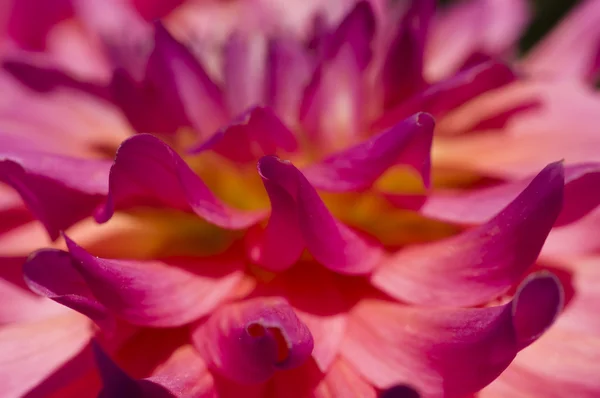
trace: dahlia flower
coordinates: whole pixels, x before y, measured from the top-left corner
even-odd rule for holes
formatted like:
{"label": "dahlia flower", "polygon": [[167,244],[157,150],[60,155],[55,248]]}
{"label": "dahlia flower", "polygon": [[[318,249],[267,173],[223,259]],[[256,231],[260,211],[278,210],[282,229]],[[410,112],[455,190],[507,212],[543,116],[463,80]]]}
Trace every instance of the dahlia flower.
{"label": "dahlia flower", "polygon": [[0,121],[0,396],[5,397],[458,397],[599,397],[600,381],[595,366],[600,356],[598,224],[598,104],[591,82],[598,70],[599,2],[585,1],[526,58],[516,59],[513,46],[529,16],[520,0],[470,0],[436,11],[434,1],[336,1],[332,2],[59,0],[40,2],[29,0],[9,3],[3,15]]}

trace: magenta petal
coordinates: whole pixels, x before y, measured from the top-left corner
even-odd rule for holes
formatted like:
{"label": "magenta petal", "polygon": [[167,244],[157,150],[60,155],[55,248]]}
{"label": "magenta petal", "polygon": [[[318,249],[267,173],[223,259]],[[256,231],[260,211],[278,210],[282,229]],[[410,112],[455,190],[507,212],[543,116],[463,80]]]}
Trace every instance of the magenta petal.
{"label": "magenta petal", "polygon": [[440,308],[433,309],[419,308],[381,300],[363,300],[353,309],[348,322],[347,335],[341,355],[369,381],[379,388],[388,388],[398,384],[409,384],[426,397],[457,397],[470,396],[495,379],[512,361],[517,353],[550,327],[562,309],[562,288],[557,278],[549,273],[542,272],[530,276],[521,285],[512,301],[502,306],[470,309]]}
{"label": "magenta petal", "polygon": [[430,154],[434,128],[434,120],[429,114],[419,113],[397,124],[393,127],[368,140],[353,147],[331,156],[319,163],[306,167],[303,171],[306,177],[315,188],[333,192],[342,192],[362,190],[368,188],[388,169],[397,164],[403,164],[411,166],[418,171],[427,187],[430,183]]}
{"label": "magenta petal", "polygon": [[556,163],[546,166],[521,194],[489,222],[455,237],[429,244],[412,247],[400,251],[374,272],[372,279],[373,284],[395,298],[423,305],[447,305],[468,306],[486,303],[505,292],[519,280],[523,274],[535,261],[562,207],[564,176],[563,163]]}
{"label": "magenta petal", "polygon": [[[65,236],[67,245],[72,262],[95,297],[113,313],[133,324],[148,326],[166,327],[183,325],[208,313],[227,297],[231,291],[239,282],[242,276],[240,269],[243,264],[232,261],[228,262],[211,259],[207,264],[200,261],[188,262],[171,262],[169,263],[144,261],[101,259],[91,255]],[[46,264],[48,268],[54,264]]]}
{"label": "magenta petal", "polygon": [[387,112],[373,124],[375,129],[383,129],[410,115],[420,111],[431,113],[436,118],[461,105],[485,92],[502,86],[514,81],[515,76],[511,69],[505,65],[494,61],[489,61],[473,67],[432,85],[428,89],[393,108]]}
{"label": "magenta petal", "polygon": [[[521,181],[511,182],[494,187],[457,194],[436,194],[429,197],[421,208],[421,212],[428,217],[460,224],[478,224],[488,221],[503,207],[516,198],[532,179],[527,178]],[[564,205],[554,226],[561,226],[575,222],[595,208],[600,202],[600,164],[594,163],[585,163],[565,166],[565,178]]]}
{"label": "magenta petal", "polygon": [[251,106],[264,103],[265,71],[267,48],[266,38],[259,33],[249,34],[243,34],[236,32],[229,39],[225,46],[223,71],[224,75],[224,92],[229,111],[233,114],[241,113]]}
{"label": "magenta petal", "polygon": [[289,152],[295,151],[298,145],[294,135],[269,108],[256,106],[241,115],[229,125],[221,129],[213,136],[196,148],[190,151],[196,153],[208,150],[212,150],[232,160],[242,162],[255,161],[265,155],[273,155],[280,149]]}
{"label": "magenta petal", "polygon": [[[228,119],[220,89],[210,78],[199,62],[187,48],[172,37],[162,24],[155,23],[155,48],[148,61],[147,78],[154,86],[158,88],[164,104],[169,105],[169,109],[175,106],[178,112],[183,112],[190,126],[196,129],[204,136],[214,133],[219,128],[227,123]],[[156,112],[163,113],[166,109],[155,109]]]}
{"label": "magenta petal", "polygon": [[28,208],[44,226],[52,239],[58,238],[60,230],[66,229],[78,221],[91,215],[94,209],[106,194],[109,163],[104,161],[79,159],[32,151],[18,150],[13,151],[3,147],[0,151],[0,180],[10,186],[18,192]]}
{"label": "magenta petal", "polygon": [[110,219],[116,209],[128,208],[137,205],[155,205],[193,212],[207,221],[223,228],[234,229],[243,229],[255,223],[265,216],[262,212],[245,212],[231,208],[216,198],[208,188],[176,152],[157,138],[148,134],[140,134],[124,141],[119,148],[113,165],[110,171],[108,197],[105,204],[97,208],[95,216],[97,221],[102,223]]}
{"label": "magenta petal", "polygon": [[87,316],[102,326],[111,327],[112,320],[107,308],[97,300],[75,267],[72,256],[68,253],[60,250],[50,249],[45,249],[32,253],[23,266],[23,272],[26,284],[34,292],[75,310]]}
{"label": "magenta petal", "polygon": [[386,108],[396,104],[425,87],[426,83],[423,76],[423,60],[427,33],[430,21],[435,11],[435,2],[431,0],[413,0],[410,4],[408,10],[400,22],[387,52],[381,73],[382,85],[384,92],[384,104]]}
{"label": "magenta petal", "polygon": [[368,243],[333,218],[314,188],[302,173],[290,163],[273,156],[266,156],[259,161],[258,168],[273,207],[271,217],[273,221],[268,224],[265,233],[270,238],[263,242],[262,251],[269,253],[268,258],[278,261],[272,253],[281,252],[282,248],[288,248],[292,254],[285,255],[276,268],[284,269],[292,265],[299,255],[302,241],[317,261],[333,271],[349,274],[369,273],[379,260],[382,253],[379,248]]}
{"label": "magenta petal", "polygon": [[286,39],[282,37],[278,37],[270,40],[268,46],[267,70],[266,75],[266,103],[273,108],[283,121],[289,124],[294,123],[298,120],[300,104],[303,91],[310,77],[311,69],[311,65],[310,60],[301,43],[291,39]]}
{"label": "magenta petal", "polygon": [[266,382],[277,370],[296,368],[309,359],[313,348],[313,339],[307,326],[302,323],[285,300],[278,298],[259,298],[224,306],[212,314],[210,318],[193,332],[193,342],[210,366],[223,376],[240,383],[249,384]]}

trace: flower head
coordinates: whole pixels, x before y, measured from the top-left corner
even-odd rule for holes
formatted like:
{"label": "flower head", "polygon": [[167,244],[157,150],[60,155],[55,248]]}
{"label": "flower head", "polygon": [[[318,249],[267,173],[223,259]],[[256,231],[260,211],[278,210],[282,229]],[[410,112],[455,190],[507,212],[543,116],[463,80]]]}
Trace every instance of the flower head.
{"label": "flower head", "polygon": [[[552,36],[529,58],[510,66],[512,45],[528,15],[521,1],[467,1],[436,13],[434,1],[404,1],[392,7],[379,2],[290,3],[290,11],[277,2],[70,1],[39,17],[38,31],[28,28],[25,8],[12,7],[0,81],[11,101],[0,103],[0,172],[3,226],[0,247],[10,273],[2,274],[0,290],[23,311],[0,307],[0,348],[9,362],[0,362],[0,391],[5,395],[205,397],[405,396],[440,397],[550,395],[548,387],[592,397],[600,388],[585,372],[585,365],[600,352],[582,353],[579,344],[597,343],[594,235],[599,166],[588,146],[596,137],[589,129],[597,99],[581,86],[598,65],[583,56],[569,78],[543,68],[545,56],[565,45]],[[549,349],[571,355],[576,365],[549,381],[546,371],[562,372],[561,363],[544,360]],[[581,114],[574,137],[561,130],[570,118],[561,103],[577,99]],[[45,299],[26,293],[17,281],[21,271],[28,289]],[[573,37],[566,20],[561,37]],[[582,7],[597,17],[592,1]]]}

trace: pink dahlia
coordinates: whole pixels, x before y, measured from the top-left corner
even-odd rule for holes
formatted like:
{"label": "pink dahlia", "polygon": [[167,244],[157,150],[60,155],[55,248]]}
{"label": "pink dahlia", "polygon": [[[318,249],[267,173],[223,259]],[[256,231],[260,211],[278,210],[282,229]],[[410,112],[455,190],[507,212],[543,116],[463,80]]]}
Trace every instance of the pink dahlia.
{"label": "pink dahlia", "polygon": [[436,13],[433,1],[378,2],[174,1],[77,0],[9,2],[2,45],[0,120],[0,297],[0,396],[5,397],[426,397],[598,397],[600,390],[595,364],[600,357],[598,242],[598,103],[590,83],[598,68],[599,2],[585,2],[526,59],[515,60],[511,48],[528,16],[521,0],[466,1]]}

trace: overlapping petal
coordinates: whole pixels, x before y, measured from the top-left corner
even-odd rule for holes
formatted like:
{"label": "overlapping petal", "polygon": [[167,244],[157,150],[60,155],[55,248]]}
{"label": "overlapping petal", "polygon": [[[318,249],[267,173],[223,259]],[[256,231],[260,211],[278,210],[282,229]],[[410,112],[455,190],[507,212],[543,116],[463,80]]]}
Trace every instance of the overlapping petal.
{"label": "overlapping petal", "polygon": [[110,163],[102,160],[88,160],[56,155],[32,150],[14,149],[10,145],[0,150],[0,180],[10,186],[17,191],[28,208],[37,219],[41,221],[52,239],[58,238],[59,231],[67,228],[76,222],[90,215],[106,194],[107,190],[106,184]]}
{"label": "overlapping petal", "polygon": [[127,208],[137,205],[151,205],[193,212],[210,223],[229,229],[240,229],[248,227],[264,217],[264,212],[246,212],[232,208],[220,201],[174,150],[152,135],[142,134],[130,138],[122,143],[110,171],[107,202],[97,208],[95,217],[98,222],[106,222],[111,218],[115,210]]}
{"label": "overlapping petal", "polygon": [[397,164],[403,164],[413,167],[420,175],[426,187],[430,185],[430,173],[431,165],[430,154],[433,137],[434,121],[430,115],[425,113],[418,113],[362,143],[338,153],[332,155],[320,162],[309,166],[303,169],[303,173],[315,188],[333,192],[361,191],[369,187],[388,169]]}
{"label": "overlapping petal", "polygon": [[328,210],[314,188],[302,173],[290,163],[268,155],[259,161],[258,169],[270,199],[272,209],[268,225],[251,244],[250,255],[253,260],[271,270],[283,270],[289,268],[300,256],[305,246],[315,259],[326,267],[337,272],[349,274],[369,273],[375,266],[382,254],[380,248],[360,237],[335,219]]}
{"label": "overlapping petal", "polygon": [[95,320],[104,318],[109,314],[115,315],[133,324],[158,327],[177,326],[190,322],[210,312],[229,295],[241,278],[240,262],[233,259],[212,259],[193,261],[174,260],[167,263],[155,261],[149,262],[104,259],[93,256],[77,245],[66,236],[68,251],[50,250],[40,251],[25,264],[24,270],[29,286],[35,291],[81,312]]}
{"label": "overlapping petal", "polygon": [[510,289],[535,261],[541,250],[545,240],[561,210],[563,200],[564,172],[562,163],[555,163],[548,166],[535,177],[523,192],[490,221],[478,227],[448,239],[399,251],[374,272],[372,279],[374,285],[396,298],[410,302],[426,305],[447,305],[468,306],[486,303]]}
{"label": "overlapping petal", "polygon": [[313,338],[307,326],[303,324],[286,301],[278,298],[257,298],[238,303],[228,304],[215,311],[206,322],[200,325],[193,333],[194,343],[210,366],[220,374],[239,383],[250,384],[267,381],[278,370],[291,369],[301,365],[309,358],[313,349]]}
{"label": "overlapping petal", "polygon": [[556,277],[546,272],[530,276],[525,280],[510,303],[495,307],[468,309],[439,308],[429,309],[410,307],[377,299],[363,299],[353,310],[349,319],[347,336],[342,349],[342,356],[365,377],[377,387],[386,388],[398,384],[407,384],[415,387],[424,398],[443,397],[457,397],[474,393],[497,377],[512,361],[517,352],[528,345],[550,326],[562,308],[562,288]]}

